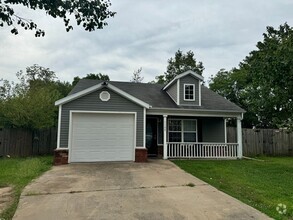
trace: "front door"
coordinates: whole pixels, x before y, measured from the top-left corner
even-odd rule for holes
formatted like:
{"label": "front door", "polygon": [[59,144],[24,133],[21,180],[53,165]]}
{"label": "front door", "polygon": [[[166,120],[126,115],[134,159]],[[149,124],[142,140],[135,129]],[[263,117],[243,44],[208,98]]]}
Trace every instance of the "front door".
{"label": "front door", "polygon": [[151,156],[157,156],[158,151],[157,146],[157,119],[155,118],[147,118],[146,123],[146,146],[148,150],[148,155]]}

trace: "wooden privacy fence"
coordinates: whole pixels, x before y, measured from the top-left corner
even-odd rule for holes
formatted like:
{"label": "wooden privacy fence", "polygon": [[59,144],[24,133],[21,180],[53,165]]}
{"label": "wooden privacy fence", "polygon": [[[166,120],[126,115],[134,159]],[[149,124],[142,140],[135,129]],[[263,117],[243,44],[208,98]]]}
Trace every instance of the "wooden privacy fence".
{"label": "wooden privacy fence", "polygon": [[[285,130],[271,129],[246,129],[242,128],[243,148],[243,155],[246,156],[268,155],[275,156],[293,156],[293,132],[289,132]],[[233,143],[237,142],[237,137],[236,128],[232,127],[227,127],[227,139],[229,143]]]}
{"label": "wooden privacy fence", "polygon": [[15,156],[19,156],[23,157],[28,156],[39,155],[52,154],[54,149],[56,148],[57,138],[57,129],[53,128],[37,130],[22,129],[6,128],[0,128],[0,156],[8,156],[6,155]]}
{"label": "wooden privacy fence", "polygon": [[[57,145],[57,129],[55,128],[45,129],[34,131],[26,129],[22,129],[0,128],[0,157],[8,155],[13,156],[20,156],[22,157],[36,155],[52,154]],[[243,156],[269,155],[276,156],[282,155],[287,156],[293,156],[293,132],[290,133],[284,130],[270,129],[242,129],[243,145]],[[227,127],[227,137],[228,143],[237,143],[236,127]]]}

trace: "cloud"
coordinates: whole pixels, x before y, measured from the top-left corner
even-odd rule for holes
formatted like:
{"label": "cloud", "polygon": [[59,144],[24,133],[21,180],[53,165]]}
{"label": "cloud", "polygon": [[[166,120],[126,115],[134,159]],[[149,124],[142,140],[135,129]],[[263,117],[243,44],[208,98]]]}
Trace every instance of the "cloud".
{"label": "cloud", "polygon": [[209,77],[221,68],[229,69],[238,65],[248,54],[262,38],[262,34],[266,31],[266,25],[277,27],[285,22],[293,26],[293,15],[291,11],[293,4],[291,0],[269,1],[262,0],[258,1],[246,0],[232,1],[228,0],[218,1],[196,1],[192,0],[182,1],[173,1],[158,0],[142,1],[126,0],[122,1],[112,0],[112,9],[118,12],[116,16],[108,20],[109,25],[103,29],[90,33],[86,32],[80,27],[74,26],[74,30],[68,33],[65,30],[62,20],[49,17],[42,12],[25,10],[21,7],[17,8],[18,12],[35,20],[41,28],[45,29],[47,35],[43,38],[35,38],[32,31],[23,31],[17,36],[11,35],[8,27],[0,29],[0,78],[15,80],[15,73],[21,69],[31,65],[36,64],[52,69],[62,81],[71,81],[75,75],[83,76],[90,72],[108,74],[112,80],[129,81],[134,70],[143,67],[142,73],[146,82],[154,79],[156,75],[161,74],[166,70],[167,60],[174,55],[179,48],[185,52],[191,50],[195,52],[197,61],[202,61],[205,67],[204,75],[207,81]]}

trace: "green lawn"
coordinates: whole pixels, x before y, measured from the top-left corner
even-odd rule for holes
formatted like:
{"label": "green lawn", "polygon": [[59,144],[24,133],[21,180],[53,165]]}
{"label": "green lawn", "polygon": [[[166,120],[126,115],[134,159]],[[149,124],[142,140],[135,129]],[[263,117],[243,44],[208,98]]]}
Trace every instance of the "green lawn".
{"label": "green lawn", "polygon": [[14,191],[13,200],[14,198],[13,204],[7,209],[2,213],[0,213],[0,219],[2,218],[6,220],[12,218],[16,209],[18,203],[19,197],[23,188],[33,179],[37,177],[47,170],[49,170],[52,165],[52,156],[41,156],[43,157],[23,158],[10,158],[0,159],[0,187],[8,186],[12,186]]}
{"label": "green lawn", "polygon": [[[267,214],[267,215],[276,219],[293,219],[293,157],[262,157],[264,161],[242,160],[173,160],[174,163],[184,170],[212,185],[222,191]],[[287,207],[287,212],[285,215],[277,213],[276,208],[279,203],[285,204]]]}

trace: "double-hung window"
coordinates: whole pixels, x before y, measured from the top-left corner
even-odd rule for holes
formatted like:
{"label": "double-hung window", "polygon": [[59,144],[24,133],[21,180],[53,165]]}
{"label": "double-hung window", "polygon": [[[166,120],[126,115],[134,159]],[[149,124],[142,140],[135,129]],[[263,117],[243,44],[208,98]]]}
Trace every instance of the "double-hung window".
{"label": "double-hung window", "polygon": [[168,130],[169,142],[197,142],[197,121],[194,119],[170,119],[169,122]]}
{"label": "double-hung window", "polygon": [[184,100],[187,101],[194,101],[195,99],[195,85],[193,84],[184,84]]}

